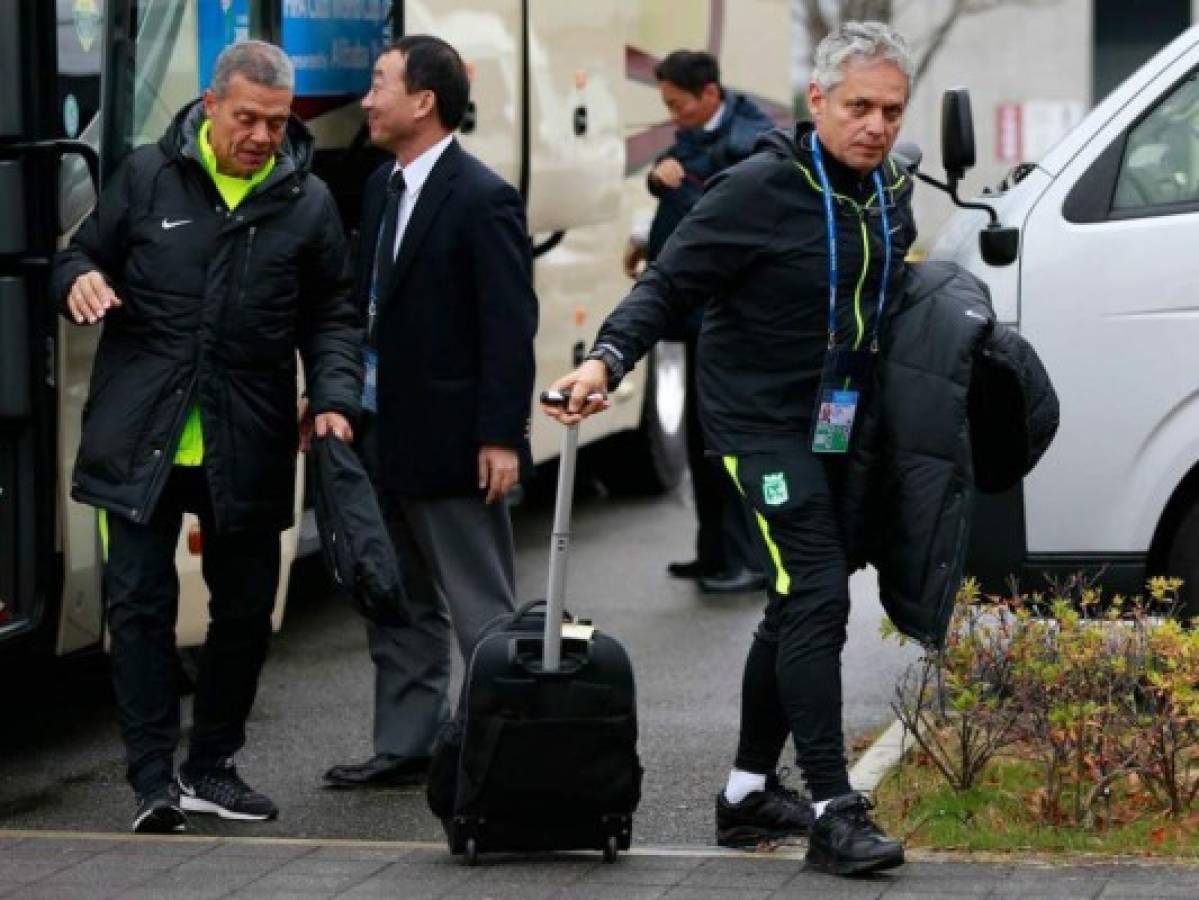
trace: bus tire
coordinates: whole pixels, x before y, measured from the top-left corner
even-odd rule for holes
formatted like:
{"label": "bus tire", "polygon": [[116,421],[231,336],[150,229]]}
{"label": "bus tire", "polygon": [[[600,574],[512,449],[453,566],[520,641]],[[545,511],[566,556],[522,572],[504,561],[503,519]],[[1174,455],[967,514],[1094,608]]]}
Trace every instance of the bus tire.
{"label": "bus tire", "polygon": [[1172,542],[1168,558],[1167,576],[1183,578],[1176,615],[1184,621],[1188,621],[1199,615],[1199,500],[1195,500],[1180,521]]}
{"label": "bus tire", "polygon": [[687,454],[684,410],[686,399],[686,377],[683,345],[675,342],[657,343],[647,358],[647,371],[640,424],[636,429],[613,435],[597,443],[591,455],[595,472],[610,492],[620,495],[648,495],[665,493],[678,485],[687,466]]}

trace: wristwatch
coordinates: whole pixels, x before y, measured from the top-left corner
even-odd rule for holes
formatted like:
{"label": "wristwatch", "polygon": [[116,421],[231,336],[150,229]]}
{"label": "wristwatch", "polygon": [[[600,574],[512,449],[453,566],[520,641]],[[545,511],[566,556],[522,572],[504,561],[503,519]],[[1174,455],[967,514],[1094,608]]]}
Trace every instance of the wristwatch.
{"label": "wristwatch", "polygon": [[607,391],[615,390],[626,373],[622,353],[609,343],[602,343],[597,345],[584,357],[588,360],[599,360],[605,365],[608,374]]}

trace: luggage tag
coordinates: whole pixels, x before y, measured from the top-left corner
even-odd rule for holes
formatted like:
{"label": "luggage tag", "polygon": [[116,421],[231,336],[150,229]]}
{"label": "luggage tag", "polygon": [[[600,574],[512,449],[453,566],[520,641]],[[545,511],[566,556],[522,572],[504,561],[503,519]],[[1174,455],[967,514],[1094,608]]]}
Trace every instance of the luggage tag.
{"label": "luggage tag", "polygon": [[562,638],[565,640],[578,640],[588,642],[592,640],[596,629],[593,625],[576,622],[564,623],[562,630]]}
{"label": "luggage tag", "polygon": [[826,356],[817,393],[811,432],[811,451],[818,454],[844,454],[849,451],[853,434],[853,427],[867,388],[874,361],[874,353],[869,350],[830,349]]}
{"label": "luggage tag", "polygon": [[363,387],[361,399],[362,410],[377,414],[377,386],[378,354],[375,348],[367,346],[363,348],[363,358],[364,370]]}

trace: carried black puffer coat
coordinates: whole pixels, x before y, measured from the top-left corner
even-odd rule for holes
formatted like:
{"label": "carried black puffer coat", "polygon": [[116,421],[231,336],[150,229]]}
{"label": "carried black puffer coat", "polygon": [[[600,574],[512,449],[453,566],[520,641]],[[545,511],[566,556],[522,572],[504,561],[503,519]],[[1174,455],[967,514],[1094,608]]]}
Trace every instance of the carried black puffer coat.
{"label": "carried black puffer coat", "polygon": [[311,408],[315,413],[337,411],[354,420],[360,411],[362,335],[357,312],[349,299],[350,282],[344,239],[335,205],[325,185],[309,171],[313,139],[295,118],[270,175],[230,213],[200,161],[196,135],[205,115],[198,100],[181,111],[158,143],[137,148],[102,191],[98,205],[54,264],[52,289],[65,317],[68,292],[78,275],[97,268],[106,276],[124,305],[107,313],[93,370],[72,486],[73,498],[142,523],[150,518],[168,476],[187,412],[195,401],[200,405],[205,448],[203,461],[219,530],[284,528],[292,522],[296,457],[297,347],[303,358]]}
{"label": "carried black puffer coat", "polygon": [[311,486],[317,523],[326,567],[336,589],[349,596],[362,616],[375,624],[403,628],[411,623],[402,571],[374,488],[357,451],[337,438],[330,435],[312,440],[313,479]]}
{"label": "carried black puffer coat", "polygon": [[885,324],[875,397],[869,405],[851,455],[846,507],[846,539],[852,568],[872,563],[878,572],[881,602],[898,630],[930,646],[942,646],[964,567],[975,489],[993,493],[1011,487],[1030,471],[1048,447],[1058,427],[1058,401],[1047,373],[1032,347],[1015,331],[996,322],[985,283],[951,262],[909,264],[900,295]]}

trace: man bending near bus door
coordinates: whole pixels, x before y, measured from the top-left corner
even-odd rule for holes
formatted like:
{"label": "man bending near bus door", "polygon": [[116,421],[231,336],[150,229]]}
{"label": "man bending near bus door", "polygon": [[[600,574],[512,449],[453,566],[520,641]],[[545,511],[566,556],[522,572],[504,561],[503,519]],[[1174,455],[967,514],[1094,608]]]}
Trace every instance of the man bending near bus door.
{"label": "man bending near bus door", "polygon": [[[184,831],[187,810],[243,821],[275,818],[276,804],[241,780],[232,758],[245,743],[245,726],[267,650],[280,567],[280,532],[292,524],[297,443],[295,353],[301,351],[316,432],[351,441],[361,393],[360,324],[351,300],[343,234],[331,194],[309,170],[313,138],[291,113],[293,66],[281,49],[255,40],[230,45],[217,59],[210,89],[178,113],[159,142],[135,149],[104,187],[96,209],[54,263],[53,288],[65,315],[78,325],[103,323],[72,481],[72,497],[99,508],[106,559],[104,573],[114,686],[127,759],[127,776],[137,796],[134,832]],[[174,756],[180,733],[175,637],[179,589],[174,557],[184,511],[198,514],[203,536],[203,575],[210,592],[208,633],[200,658],[189,754],[175,775]]]}
{"label": "man bending near bus door", "polygon": [[372,142],[395,155],[368,180],[357,263],[357,297],[369,327],[362,350],[366,374],[359,448],[378,495],[405,578],[411,623],[403,628],[366,623],[375,675],[373,755],[367,761],[332,766],[324,777],[334,787],[412,784],[426,777],[436,736],[450,715],[449,688],[453,636],[467,659],[483,625],[514,607],[515,589],[513,537],[505,497],[519,479],[520,458],[527,455],[528,423],[533,387],[537,301],[531,282],[531,252],[520,193],[460,147],[454,136],[470,100],[466,67],[454,47],[435,37],[412,34],[401,39],[378,57],[364,106]]}
{"label": "man bending near bus door", "polygon": [[[700,198],[706,180],[752,154],[758,135],[774,125],[750,98],[722,88],[717,58],[706,52],[679,50],[668,55],[654,69],[662,99],[677,130],[674,143],[657,157],[647,179],[648,189],[659,201],[645,242],[630,239],[625,255],[626,273],[635,278],[640,262],[656,259],[670,234]],[[699,304],[688,313],[680,335],[684,343],[687,383],[685,416],[688,457],[697,523],[696,558],[689,562],[671,562],[666,568],[673,577],[696,579],[704,593],[733,593],[763,590],[765,580],[745,508],[718,461],[707,456],[704,449],[695,372],[696,347],[704,308]]]}
{"label": "man bending near bus door", "polygon": [[[764,135],[756,155],[716,177],[630,294],[604,322],[588,360],[553,386],[570,393],[569,407],[545,410],[568,424],[600,411],[608,402],[588,395],[609,391],[687,307],[710,296],[699,340],[697,366],[708,452],[718,456],[755,514],[764,551],[773,562],[764,617],[753,639],[744,670],[739,744],[733,768],[716,801],[716,838],[724,846],[746,846],[810,830],[807,860],[814,867],[840,875],[873,871],[902,864],[903,845],[886,837],[867,814],[871,804],[849,786],[842,728],[841,658],[849,612],[848,567],[838,514],[852,429],[875,356],[883,310],[899,286],[905,253],[915,237],[908,180],[889,158],[908,100],[912,67],[905,41],[886,24],[849,22],[820,42],[807,98],[815,123]],[[813,804],[779,785],[775,770],[789,732]]]}

